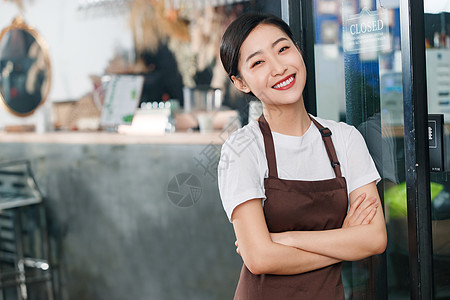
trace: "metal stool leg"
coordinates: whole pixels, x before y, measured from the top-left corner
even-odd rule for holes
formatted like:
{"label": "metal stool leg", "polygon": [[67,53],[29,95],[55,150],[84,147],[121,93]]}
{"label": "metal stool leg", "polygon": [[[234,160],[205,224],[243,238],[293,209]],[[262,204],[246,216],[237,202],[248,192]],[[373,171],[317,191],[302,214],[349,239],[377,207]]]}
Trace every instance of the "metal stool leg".
{"label": "metal stool leg", "polygon": [[22,238],[22,226],[20,212],[20,208],[14,212],[14,229],[15,233],[16,253],[16,265],[18,273],[17,274],[17,280],[16,278],[18,284],[17,288],[18,298],[20,300],[26,300],[28,299],[27,295],[26,280],[23,249]]}

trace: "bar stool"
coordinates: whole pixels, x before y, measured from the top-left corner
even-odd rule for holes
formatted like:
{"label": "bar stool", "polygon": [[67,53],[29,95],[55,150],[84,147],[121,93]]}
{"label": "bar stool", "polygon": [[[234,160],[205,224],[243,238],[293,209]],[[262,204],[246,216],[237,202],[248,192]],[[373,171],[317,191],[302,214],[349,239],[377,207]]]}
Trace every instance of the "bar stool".
{"label": "bar stool", "polygon": [[45,211],[42,194],[39,190],[31,169],[29,161],[16,161],[12,162],[0,163],[0,292],[0,300],[15,299],[23,300],[42,299],[54,300],[51,270],[49,259],[49,245]]}

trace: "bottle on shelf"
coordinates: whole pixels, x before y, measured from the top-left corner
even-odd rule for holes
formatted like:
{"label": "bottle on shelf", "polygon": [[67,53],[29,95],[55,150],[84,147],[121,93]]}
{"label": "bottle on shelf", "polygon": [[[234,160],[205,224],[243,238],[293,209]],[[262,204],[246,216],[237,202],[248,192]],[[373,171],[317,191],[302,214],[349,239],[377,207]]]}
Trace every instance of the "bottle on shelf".
{"label": "bottle on shelf", "polygon": [[436,48],[440,48],[440,34],[437,32],[435,32],[433,42],[433,47]]}

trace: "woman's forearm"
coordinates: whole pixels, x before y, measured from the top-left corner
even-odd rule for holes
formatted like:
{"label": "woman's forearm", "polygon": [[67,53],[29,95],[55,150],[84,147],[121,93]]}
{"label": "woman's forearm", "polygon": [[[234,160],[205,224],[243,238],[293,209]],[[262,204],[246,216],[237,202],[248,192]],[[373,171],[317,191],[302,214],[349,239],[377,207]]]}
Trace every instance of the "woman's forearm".
{"label": "woman's forearm", "polygon": [[262,208],[260,199],[254,199],[246,202],[236,208],[232,216],[234,229],[236,234],[238,250],[247,268],[254,274],[264,274],[289,275],[302,273],[322,268],[339,262],[341,260],[322,255],[279,244],[273,242],[267,228]]}
{"label": "woman's forearm", "polygon": [[353,261],[362,259],[374,255],[382,253],[386,246],[386,235],[384,230],[379,228],[372,223],[367,225],[361,225],[345,228],[321,231],[293,231],[280,234],[279,238],[281,243],[307,251],[314,253],[347,261]]}
{"label": "woman's forearm", "polygon": [[323,255],[318,254],[287,246],[275,243],[272,243],[263,248],[260,253],[252,253],[252,258],[248,260],[244,259],[244,262],[251,272],[255,274],[291,275],[303,273],[319,269],[340,262],[341,260]]}

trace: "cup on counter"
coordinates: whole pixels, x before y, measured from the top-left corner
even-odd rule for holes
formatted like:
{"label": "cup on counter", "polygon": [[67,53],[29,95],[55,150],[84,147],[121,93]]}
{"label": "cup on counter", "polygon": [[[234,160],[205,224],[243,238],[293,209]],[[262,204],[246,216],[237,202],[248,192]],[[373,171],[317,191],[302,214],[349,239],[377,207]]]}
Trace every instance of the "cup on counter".
{"label": "cup on counter", "polygon": [[183,87],[184,111],[188,113],[190,112],[207,111],[215,111],[219,110],[222,104],[222,92],[220,89],[216,89],[209,86],[197,86],[193,88]]}
{"label": "cup on counter", "polygon": [[200,133],[204,134],[206,133],[210,133],[214,131],[213,120],[213,115],[214,114],[205,112],[206,113],[201,113],[197,114],[198,123],[199,125]]}

